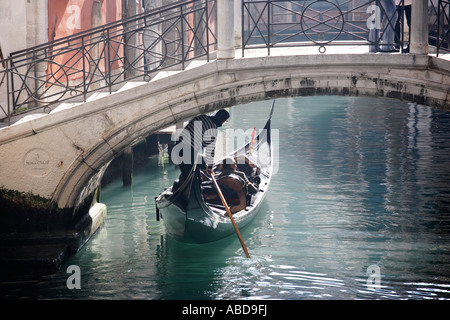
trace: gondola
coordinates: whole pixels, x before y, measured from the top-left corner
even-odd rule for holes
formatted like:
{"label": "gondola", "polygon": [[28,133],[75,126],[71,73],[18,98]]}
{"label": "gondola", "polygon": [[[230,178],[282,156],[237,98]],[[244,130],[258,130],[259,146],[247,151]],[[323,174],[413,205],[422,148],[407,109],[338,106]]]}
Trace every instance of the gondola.
{"label": "gondola", "polygon": [[[155,198],[157,221],[162,217],[168,234],[179,241],[195,243],[204,243],[218,240],[235,233],[234,227],[231,220],[226,213],[225,207],[215,195],[210,175],[205,169],[194,165],[191,172],[181,184],[178,180]],[[245,194],[245,207],[233,214],[233,219],[239,229],[245,226],[256,216],[269,187],[273,169],[273,156],[271,132],[271,122],[274,105],[273,101],[267,122],[256,138],[227,156],[236,160],[239,171],[244,172],[249,180],[256,187],[257,192],[253,194]],[[238,176],[232,174],[224,175],[217,173],[216,180],[230,207],[234,204],[242,204],[242,193],[237,192],[236,185],[241,182],[241,191],[244,186]],[[223,160],[223,158],[212,165],[212,170],[216,172]]]}

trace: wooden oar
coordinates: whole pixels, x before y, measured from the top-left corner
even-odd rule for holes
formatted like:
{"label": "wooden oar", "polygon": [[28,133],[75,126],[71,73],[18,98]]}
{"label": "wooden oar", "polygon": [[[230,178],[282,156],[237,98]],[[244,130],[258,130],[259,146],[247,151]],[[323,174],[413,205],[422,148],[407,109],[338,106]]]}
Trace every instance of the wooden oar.
{"label": "wooden oar", "polygon": [[235,230],[238,237],[241,243],[242,247],[243,248],[247,258],[250,258],[248,251],[244,242],[237,226],[230,210],[225,199],[217,182],[215,178],[214,173],[211,169],[210,172],[212,179],[214,185],[224,206],[229,217],[230,218]]}
{"label": "wooden oar", "polygon": [[252,130],[250,145],[248,152],[250,154],[253,150],[253,146],[255,141],[254,139],[256,131],[256,127],[254,127],[253,132]]}

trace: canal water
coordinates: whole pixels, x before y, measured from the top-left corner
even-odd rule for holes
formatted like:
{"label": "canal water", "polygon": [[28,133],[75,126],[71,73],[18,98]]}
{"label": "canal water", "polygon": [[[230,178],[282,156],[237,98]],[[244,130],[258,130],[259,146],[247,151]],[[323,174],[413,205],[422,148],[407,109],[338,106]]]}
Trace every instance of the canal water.
{"label": "canal water", "polygon": [[[123,187],[120,179],[102,188],[102,200],[108,207],[107,219],[102,227],[82,249],[65,263],[58,274],[37,279],[31,279],[3,284],[4,297],[42,299],[345,299],[450,299],[450,113],[418,105],[382,98],[346,97],[327,96],[278,99],[273,120],[276,154],[275,174],[258,216],[241,233],[252,258],[246,258],[237,237],[233,235],[218,242],[200,245],[180,243],[167,236],[163,222],[156,222],[154,198],[178,176],[179,171],[167,162],[167,154],[151,157],[145,167],[135,171],[132,187]],[[230,108],[231,119],[221,130],[262,128],[267,118],[271,102],[266,101]],[[67,285],[71,272],[67,273],[69,266],[79,266],[79,288],[69,289]]]}

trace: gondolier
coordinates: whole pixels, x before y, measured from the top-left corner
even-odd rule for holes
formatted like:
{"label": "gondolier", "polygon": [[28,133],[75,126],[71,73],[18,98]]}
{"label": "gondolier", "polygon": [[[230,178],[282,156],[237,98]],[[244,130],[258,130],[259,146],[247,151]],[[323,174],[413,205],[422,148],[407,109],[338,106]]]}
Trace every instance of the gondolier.
{"label": "gondolier", "polygon": [[[181,169],[181,180],[184,180],[190,172],[194,164],[202,164],[200,163],[212,164],[214,160],[215,146],[217,135],[217,130],[229,117],[229,113],[225,110],[221,109],[213,116],[201,115],[193,118],[186,126],[181,133],[178,141],[172,150],[172,160]],[[205,158],[197,156],[203,152],[203,148],[205,148]]]}

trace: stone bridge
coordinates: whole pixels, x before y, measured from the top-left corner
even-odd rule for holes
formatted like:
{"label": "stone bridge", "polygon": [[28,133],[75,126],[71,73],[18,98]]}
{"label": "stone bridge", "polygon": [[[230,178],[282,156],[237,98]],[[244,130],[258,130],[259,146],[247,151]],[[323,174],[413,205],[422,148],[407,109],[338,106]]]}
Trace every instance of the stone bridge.
{"label": "stone bridge", "polygon": [[54,110],[49,114],[15,124],[0,130],[0,155],[2,159],[0,177],[4,188],[34,194],[53,201],[61,208],[80,206],[88,195],[96,188],[106,165],[128,146],[153,133],[190,117],[247,102],[289,96],[325,95],[384,96],[448,109],[450,94],[449,61],[425,55],[375,54],[354,53],[302,54],[298,49],[284,50],[282,55],[273,50],[271,56],[261,56],[259,49],[243,58],[210,61],[195,61],[185,71],[166,71],[159,73],[151,82],[131,82],[117,92],[79,105]]}
{"label": "stone bridge", "polygon": [[214,61],[194,60],[184,71],[160,71],[150,82],[129,82],[117,91],[77,105],[62,105],[49,114],[37,115],[0,129],[0,177],[2,209],[0,220],[2,226],[0,241],[18,244],[23,234],[23,242],[31,237],[44,244],[53,241],[67,245],[75,252],[105,219],[106,207],[97,201],[99,183],[109,163],[131,145],[160,130],[197,115],[247,102],[293,96],[340,95],[388,97],[445,109],[450,109],[450,61],[420,52],[420,48],[410,54],[369,53],[360,47],[332,47],[323,55],[306,48],[289,48],[271,49],[270,57],[264,49],[246,50],[245,57],[240,57],[233,44],[224,39]]}

